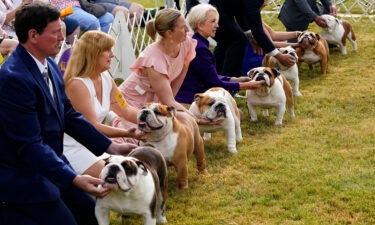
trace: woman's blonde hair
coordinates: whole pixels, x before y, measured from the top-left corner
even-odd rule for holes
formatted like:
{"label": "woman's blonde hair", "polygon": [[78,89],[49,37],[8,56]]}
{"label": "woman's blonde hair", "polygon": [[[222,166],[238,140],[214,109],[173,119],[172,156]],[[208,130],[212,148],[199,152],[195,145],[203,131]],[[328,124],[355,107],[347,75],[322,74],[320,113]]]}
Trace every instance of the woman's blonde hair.
{"label": "woman's blonde hair", "polygon": [[158,34],[163,37],[164,37],[165,32],[169,30],[173,31],[173,30],[177,23],[177,20],[182,16],[181,12],[175,9],[170,8],[166,8],[157,12],[156,16],[154,19],[150,20],[146,23],[146,31],[150,38],[155,41],[156,37],[156,34]]}
{"label": "woman's blonde hair", "polygon": [[219,20],[219,14],[216,8],[213,6],[209,4],[199,4],[195,6],[191,8],[191,9],[187,16],[187,20],[191,28],[194,32],[197,32],[197,28],[199,24],[204,22],[207,20],[207,16],[210,11],[211,11],[215,12],[217,21]]}
{"label": "woman's blonde hair", "polygon": [[71,80],[76,77],[89,77],[93,76],[96,71],[97,65],[97,59],[100,54],[111,49],[115,44],[115,40],[109,35],[100,31],[86,31],[76,42],[73,48],[72,53],[68,62],[66,70],[64,74],[64,82],[67,86]]}

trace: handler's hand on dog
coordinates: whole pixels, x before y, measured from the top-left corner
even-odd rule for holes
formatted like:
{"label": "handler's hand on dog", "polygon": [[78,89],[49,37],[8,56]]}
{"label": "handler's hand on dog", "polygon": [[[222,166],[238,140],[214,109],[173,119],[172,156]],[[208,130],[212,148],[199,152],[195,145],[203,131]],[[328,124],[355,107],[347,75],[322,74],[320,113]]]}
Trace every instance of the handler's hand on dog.
{"label": "handler's hand on dog", "polygon": [[295,64],[296,62],[296,58],[290,55],[286,54],[279,53],[274,57],[277,59],[285,66],[289,67]]}
{"label": "handler's hand on dog", "polygon": [[202,119],[196,119],[197,123],[197,124],[202,125],[210,125],[208,126],[215,125],[220,125],[223,121],[224,120],[213,121]]}
{"label": "handler's hand on dog", "polygon": [[136,129],[137,128],[131,128],[127,130],[128,132],[128,137],[135,138],[135,139],[143,141],[147,139],[147,134],[141,131]]}
{"label": "handler's hand on dog", "polygon": [[262,80],[258,81],[253,81],[240,83],[240,88],[241,90],[252,89],[256,89],[261,87],[265,84],[265,80]]}
{"label": "handler's hand on dog", "polygon": [[97,187],[99,185],[104,184],[104,181],[100,179],[92,177],[88,175],[77,175],[73,180],[73,185],[74,185],[79,188],[88,193],[91,195],[101,198],[106,196],[110,191],[111,190],[107,188]]}
{"label": "handler's hand on dog", "polygon": [[319,26],[323,28],[327,27],[327,25],[325,19],[321,16],[316,16],[314,19],[315,23]]}
{"label": "handler's hand on dog", "polygon": [[330,14],[331,15],[336,17],[338,13],[338,12],[337,8],[333,5],[331,5],[329,6]]}
{"label": "handler's hand on dog", "polygon": [[107,152],[107,153],[115,155],[123,155],[125,156],[129,154],[133,149],[138,147],[138,146],[134,144],[128,143],[119,144],[112,142],[112,144],[108,147]]}

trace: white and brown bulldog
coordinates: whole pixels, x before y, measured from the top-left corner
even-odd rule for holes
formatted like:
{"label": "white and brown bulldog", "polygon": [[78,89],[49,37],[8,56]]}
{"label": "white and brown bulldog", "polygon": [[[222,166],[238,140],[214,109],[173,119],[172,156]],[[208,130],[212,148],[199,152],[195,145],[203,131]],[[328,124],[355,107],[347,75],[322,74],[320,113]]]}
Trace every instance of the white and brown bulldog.
{"label": "white and brown bulldog", "polygon": [[312,70],[312,65],[319,62],[320,64],[322,74],[326,74],[328,68],[329,56],[329,50],[327,41],[322,37],[318,34],[312,32],[306,31],[299,34],[298,39],[299,47],[295,48],[298,56],[298,68],[303,61],[309,65],[310,70]]}
{"label": "white and brown bulldog", "polygon": [[276,118],[275,125],[282,125],[282,121],[286,110],[286,106],[287,104],[290,112],[290,117],[293,118],[295,117],[294,111],[293,100],[293,96],[292,89],[289,83],[283,75],[279,73],[276,69],[268,67],[258,67],[253,69],[248,72],[248,76],[254,81],[258,81],[265,80],[265,86],[252,90],[251,89],[246,91],[247,104],[251,117],[251,121],[258,121],[256,110],[257,105],[263,109],[263,115],[268,117],[268,109],[274,107],[277,109],[277,114]]}
{"label": "white and brown bulldog", "polygon": [[105,182],[104,186],[112,189],[110,193],[103,198],[97,199],[95,210],[96,217],[98,221],[99,225],[110,225],[109,212],[112,210],[121,213],[133,213],[143,215],[145,225],[155,225],[156,221],[165,223],[167,221],[165,217],[165,203],[167,196],[168,179],[166,162],[159,151],[150,147],[139,147],[130,152],[127,157],[123,156],[114,155],[110,157],[102,171],[100,176]]}
{"label": "white and brown bulldog", "polygon": [[[302,95],[299,90],[299,72],[298,68],[297,63],[296,63],[289,67],[284,66],[279,60],[272,56],[268,54],[264,57],[262,64],[263,67],[269,67],[278,69],[287,79],[292,81],[293,83],[293,90],[294,96],[300,96]],[[293,47],[289,46],[280,48],[278,49],[281,53],[293,56],[298,62],[298,57],[296,51]]]}
{"label": "white and brown bulldog", "polygon": [[206,132],[211,132],[219,130],[224,130],[227,141],[228,150],[232,153],[237,153],[236,145],[236,141],[240,141],[243,139],[240,124],[240,116],[239,111],[237,105],[235,101],[228,91],[222,88],[212,88],[203,93],[195,94],[194,101],[190,107],[189,111],[193,113],[197,118],[199,118],[211,121],[215,121],[224,120],[218,125],[199,125],[199,128],[202,134],[204,131],[205,139],[209,139],[211,134]]}
{"label": "white and brown bulldog", "polygon": [[340,20],[333,16],[329,15],[322,15],[326,22],[327,26],[326,28],[322,28],[321,32],[321,36],[326,39],[328,43],[336,45],[338,45],[340,48],[342,55],[347,55],[346,40],[347,38],[351,43],[353,45],[353,49],[356,51],[358,50],[356,39],[354,32],[350,23],[344,20]]}
{"label": "white and brown bulldog", "polygon": [[180,189],[186,189],[188,186],[188,170],[187,166],[189,156],[194,153],[197,163],[197,167],[200,172],[205,172],[205,156],[203,139],[200,135],[198,126],[194,118],[186,113],[178,113],[176,116],[176,111],[173,107],[169,107],[158,103],[153,103],[147,104],[138,112],[138,128],[148,134],[146,142],[141,142],[141,145],[146,145],[153,146],[161,152],[167,162],[173,164],[177,171],[177,181]]}

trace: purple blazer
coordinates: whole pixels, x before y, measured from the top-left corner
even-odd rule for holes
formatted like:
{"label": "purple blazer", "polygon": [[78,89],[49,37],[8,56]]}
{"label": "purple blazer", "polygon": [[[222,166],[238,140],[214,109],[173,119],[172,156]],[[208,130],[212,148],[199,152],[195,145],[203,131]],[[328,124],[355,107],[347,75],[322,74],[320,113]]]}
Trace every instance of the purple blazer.
{"label": "purple blazer", "polygon": [[213,87],[221,87],[231,92],[239,92],[239,82],[230,82],[231,77],[223,76],[217,74],[216,68],[216,64],[215,59],[213,54],[209,48],[209,43],[207,39],[203,37],[198,33],[193,34],[193,38],[197,40],[196,52],[196,56],[191,62],[188,69],[186,76],[182,85],[179,91],[175,97],[175,100],[181,103],[185,103],[190,104],[194,101],[194,95],[197,93],[202,93],[209,89]]}

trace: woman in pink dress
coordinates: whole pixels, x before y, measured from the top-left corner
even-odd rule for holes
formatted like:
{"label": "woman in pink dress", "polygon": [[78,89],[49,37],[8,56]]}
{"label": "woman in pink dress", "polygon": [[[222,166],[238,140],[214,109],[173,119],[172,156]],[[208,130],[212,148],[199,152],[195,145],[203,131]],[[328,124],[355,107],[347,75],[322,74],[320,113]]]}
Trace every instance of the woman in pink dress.
{"label": "woman in pink dress", "polygon": [[196,41],[187,36],[188,28],[182,14],[177,10],[168,8],[159,11],[154,19],[150,20],[146,25],[146,29],[147,33],[155,42],[151,44],[143,51],[132,65],[131,70],[134,71],[124,83],[119,87],[129,104],[141,109],[145,103],[152,102],[159,102],[168,106],[172,106],[179,111],[187,111],[184,107],[174,99],[185,77],[189,63],[195,56],[195,51]]}

